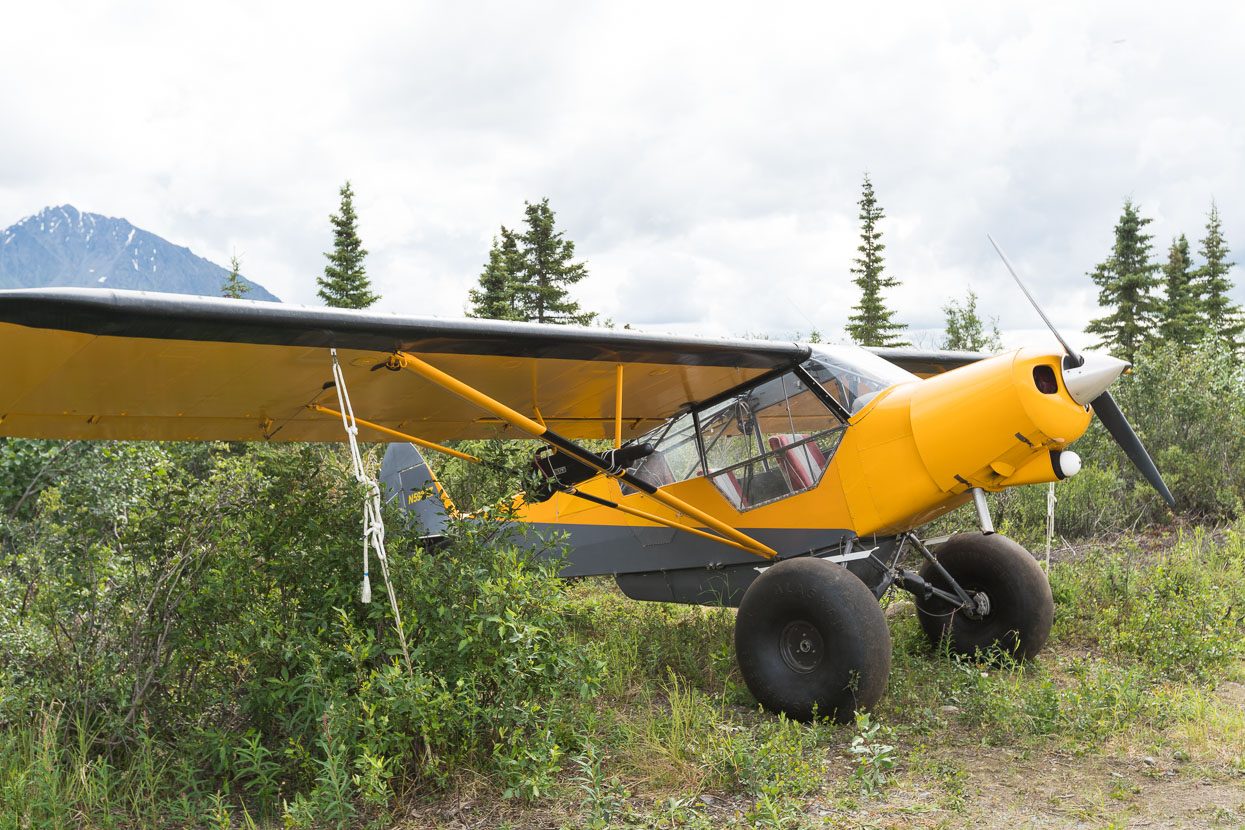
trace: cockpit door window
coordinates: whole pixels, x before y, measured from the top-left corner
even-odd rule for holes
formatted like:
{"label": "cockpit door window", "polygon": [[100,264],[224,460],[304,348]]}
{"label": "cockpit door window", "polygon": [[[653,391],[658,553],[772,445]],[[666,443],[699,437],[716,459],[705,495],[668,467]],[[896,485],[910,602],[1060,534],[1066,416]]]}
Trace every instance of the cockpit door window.
{"label": "cockpit door window", "polygon": [[846,425],[821,397],[793,372],[770,379],[747,390],[677,418],[639,440],[655,444],[655,452],[637,462],[630,471],[658,487],[706,474],[717,489],[738,511],[748,510],[816,487],[828,467],[842,437]]}

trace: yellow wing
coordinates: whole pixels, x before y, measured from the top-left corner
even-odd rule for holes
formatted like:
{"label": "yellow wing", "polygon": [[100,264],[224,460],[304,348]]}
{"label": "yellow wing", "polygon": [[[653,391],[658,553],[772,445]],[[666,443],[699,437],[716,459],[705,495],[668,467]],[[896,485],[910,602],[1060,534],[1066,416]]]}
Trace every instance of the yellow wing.
{"label": "yellow wing", "polygon": [[[363,311],[285,306],[274,303],[96,289],[25,289],[0,292],[0,436],[83,439],[339,441],[343,436],[340,421],[307,409],[315,401],[336,409],[329,350],[336,347],[356,416],[431,441],[503,435],[504,425],[471,404],[408,372],[387,371],[384,360],[398,350],[414,354],[458,379],[572,439],[613,438],[618,366],[622,367],[623,437],[639,435],[686,407],[767,372],[799,363],[808,356],[808,348],[792,343],[664,337],[619,331],[467,319],[420,318]],[[397,440],[378,432],[364,431],[363,440]]]}

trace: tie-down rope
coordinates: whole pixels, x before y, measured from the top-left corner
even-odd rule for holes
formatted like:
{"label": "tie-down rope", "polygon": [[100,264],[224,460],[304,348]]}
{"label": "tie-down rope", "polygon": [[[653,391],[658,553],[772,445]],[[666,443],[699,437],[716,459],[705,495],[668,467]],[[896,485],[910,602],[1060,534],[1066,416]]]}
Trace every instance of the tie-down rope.
{"label": "tie-down rope", "polygon": [[363,524],[363,579],[360,598],[362,603],[371,603],[371,588],[369,574],[369,547],[374,548],[380,565],[402,650],[408,669],[411,670],[411,662],[397,601],[390,579],[384,538],[385,534],[380,487],[374,479],[366,475],[357,442],[358,429],[341,368],[338,361],[336,349],[331,349],[334,384],[337,394],[343,425],[348,439],[355,478],[369,491],[364,501]]}

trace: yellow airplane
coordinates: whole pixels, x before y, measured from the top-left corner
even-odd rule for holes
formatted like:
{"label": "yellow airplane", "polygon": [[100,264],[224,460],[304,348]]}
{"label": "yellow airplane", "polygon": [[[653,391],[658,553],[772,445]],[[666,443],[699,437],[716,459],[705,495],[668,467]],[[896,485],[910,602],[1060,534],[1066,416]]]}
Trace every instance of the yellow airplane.
{"label": "yellow airplane", "polygon": [[[1106,388],[1127,366],[1122,360],[1030,347],[994,356],[682,337],[482,320],[445,320],[236,300],[92,289],[0,290],[0,347],[7,356],[0,385],[0,436],[102,440],[341,441],[343,420],[337,392],[346,390],[363,440],[392,442],[381,470],[391,494],[440,529],[422,494],[438,488],[417,448],[471,458],[443,442],[468,438],[534,438],[546,445],[535,460],[545,485],[520,508],[519,520],[567,535],[571,551],[561,575],[612,574],[625,594],[643,600],[738,606],[735,642],[742,677],[763,706],[804,720],[817,715],[843,720],[881,698],[890,669],[890,636],[878,599],[894,586],[912,593],[926,634],[964,653],[996,645],[1025,659],[1044,647],[1054,606],[1046,577],[1027,551],[993,532],[984,492],[1065,478],[1080,468],[1068,446],[1086,430],[1093,410],[1170,504],[1172,497]],[[975,503],[980,531],[921,541],[914,529],[967,502]],[[925,560],[918,573],[899,565],[908,550]],[[594,453],[582,441],[612,440],[614,449]]]}

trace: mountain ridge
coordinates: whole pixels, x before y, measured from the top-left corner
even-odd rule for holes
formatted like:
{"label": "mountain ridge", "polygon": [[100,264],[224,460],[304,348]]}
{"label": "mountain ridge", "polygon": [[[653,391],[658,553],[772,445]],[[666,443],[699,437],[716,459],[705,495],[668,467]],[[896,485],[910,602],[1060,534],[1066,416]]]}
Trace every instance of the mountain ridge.
{"label": "mountain ridge", "polygon": [[[0,288],[53,287],[102,287],[214,296],[219,296],[230,271],[124,219],[83,212],[68,204],[48,207],[0,231]],[[261,285],[244,277],[250,289],[244,296],[248,299],[281,302]]]}

